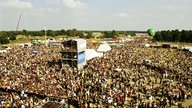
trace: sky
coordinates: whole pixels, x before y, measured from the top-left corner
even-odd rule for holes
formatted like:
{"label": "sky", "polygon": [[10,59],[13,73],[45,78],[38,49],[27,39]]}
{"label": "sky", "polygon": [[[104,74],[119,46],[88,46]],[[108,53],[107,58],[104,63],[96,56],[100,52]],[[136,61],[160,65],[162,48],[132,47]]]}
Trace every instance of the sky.
{"label": "sky", "polygon": [[144,31],[150,28],[157,30],[172,30],[176,29],[183,30],[188,30],[192,29],[192,0],[0,0],[0,31],[7,30],[16,30],[17,25],[19,21],[19,17],[21,16],[20,22],[17,30],[24,30],[22,29],[31,30],[40,30],[47,29],[56,30],[67,29],[88,30],[135,30]]}

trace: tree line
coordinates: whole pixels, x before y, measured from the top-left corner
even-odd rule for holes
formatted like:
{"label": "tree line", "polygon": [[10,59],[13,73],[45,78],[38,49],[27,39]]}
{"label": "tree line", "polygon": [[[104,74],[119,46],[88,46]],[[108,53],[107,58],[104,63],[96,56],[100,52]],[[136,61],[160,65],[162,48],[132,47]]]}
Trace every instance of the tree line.
{"label": "tree line", "polygon": [[108,31],[85,31],[74,29],[64,30],[66,29],[56,30],[46,30],[32,31],[24,29],[20,31],[0,31],[0,44],[5,44],[9,43],[10,39],[12,41],[16,40],[16,38],[18,35],[22,35],[28,37],[43,36],[47,35],[46,36],[54,37],[59,36],[74,37],[79,36],[80,38],[84,38],[89,39],[89,38],[93,38],[95,37],[91,34],[94,32],[99,32],[103,35],[99,38],[112,38],[117,37],[121,34],[124,34],[126,36],[128,35],[135,36],[135,32],[133,31],[114,31],[116,30]]}
{"label": "tree line", "polygon": [[192,30],[184,30],[180,31],[177,29],[175,30],[167,30],[167,31],[165,30],[156,32],[154,38],[152,38],[156,41],[160,41],[173,42],[192,42]]}

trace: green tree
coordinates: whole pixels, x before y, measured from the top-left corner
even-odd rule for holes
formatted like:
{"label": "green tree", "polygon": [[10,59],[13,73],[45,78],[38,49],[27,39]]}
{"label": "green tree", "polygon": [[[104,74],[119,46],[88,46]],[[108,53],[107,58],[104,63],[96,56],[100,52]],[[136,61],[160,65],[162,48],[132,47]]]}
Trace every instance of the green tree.
{"label": "green tree", "polygon": [[104,34],[104,38],[113,38],[112,34],[108,31],[105,31]]}
{"label": "green tree", "polygon": [[111,35],[112,38],[117,37],[118,33],[114,30],[112,30]]}
{"label": "green tree", "polygon": [[73,37],[77,36],[77,29],[73,29],[72,32],[71,36]]}
{"label": "green tree", "polygon": [[55,31],[49,30],[45,31],[48,33],[46,33],[48,37],[49,36],[55,37],[56,36],[54,32]]}
{"label": "green tree", "polygon": [[189,41],[190,42],[192,42],[192,30],[189,31],[189,37],[188,35]]}
{"label": "green tree", "polygon": [[171,30],[165,31],[166,30],[159,32],[158,31],[154,37],[155,40],[160,41],[162,40],[163,41],[178,42],[192,42],[192,30],[184,30],[180,31],[178,29],[174,30],[170,31]]}
{"label": "green tree", "polygon": [[167,41],[166,31],[164,29],[162,32],[161,30],[162,40],[163,41]]}
{"label": "green tree", "polygon": [[41,30],[40,32],[36,31],[34,32],[38,35],[35,36],[45,36],[45,30]]}
{"label": "green tree", "polygon": [[192,42],[190,39],[190,37],[192,37],[191,33],[190,32],[192,31],[188,31],[182,30],[181,33],[181,40],[180,38],[181,42]]}
{"label": "green tree", "polygon": [[0,43],[3,44],[8,44],[9,42],[9,38],[6,33],[2,32],[0,32]]}
{"label": "green tree", "polygon": [[77,36],[82,37],[84,36],[83,32],[79,31],[76,33]]}
{"label": "green tree", "polygon": [[126,31],[126,35],[128,36],[128,35],[132,36],[136,36],[136,34],[137,33],[133,32]]}
{"label": "green tree", "polygon": [[13,41],[14,40],[16,40],[16,36],[12,35],[8,37],[10,38],[9,39]]}
{"label": "green tree", "polygon": [[181,34],[181,32],[177,29],[172,31],[173,39],[174,42],[180,42]]}
{"label": "green tree", "polygon": [[28,34],[27,30],[25,29],[23,29],[22,33],[23,31],[23,35],[27,36]]}
{"label": "green tree", "polygon": [[169,29],[166,33],[166,41],[170,41],[168,42],[173,41],[173,36],[171,31]]}
{"label": "green tree", "polygon": [[66,35],[68,36],[72,36],[73,32],[72,34],[72,29],[71,31],[70,29],[66,31]]}
{"label": "green tree", "polygon": [[16,35],[15,31],[8,31],[4,32],[6,33],[10,40],[16,40]]}
{"label": "green tree", "polygon": [[182,42],[186,42],[187,38],[187,34],[185,30],[182,30],[181,33],[181,37],[180,41]]}
{"label": "green tree", "polygon": [[93,37],[92,34],[92,32],[88,32],[86,38],[89,39]]}
{"label": "green tree", "polygon": [[63,29],[60,30],[60,35],[66,35],[66,31]]}
{"label": "green tree", "polygon": [[53,31],[54,35],[57,36],[61,35],[60,30],[57,30]]}
{"label": "green tree", "polygon": [[155,36],[153,38],[157,41],[163,41],[163,38],[161,32],[156,32]]}

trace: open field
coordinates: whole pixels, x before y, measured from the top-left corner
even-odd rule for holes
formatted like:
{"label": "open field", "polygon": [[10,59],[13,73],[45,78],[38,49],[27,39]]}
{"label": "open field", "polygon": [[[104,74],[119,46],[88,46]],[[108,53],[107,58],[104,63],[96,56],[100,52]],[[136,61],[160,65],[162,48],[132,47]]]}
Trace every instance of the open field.
{"label": "open field", "polygon": [[[51,69],[58,69],[57,64],[51,65],[45,65],[50,62],[46,61],[60,60],[60,48],[55,46],[55,47],[33,46],[41,51],[35,55],[31,55],[29,50],[34,47],[23,48],[17,47],[17,50],[13,49],[13,53],[7,54],[7,59],[10,59],[9,55],[14,54],[17,58],[15,63],[13,67],[19,67],[17,68],[11,68],[11,70],[17,70],[23,67],[22,73],[17,73],[17,71],[13,71],[11,77],[7,77],[10,73],[4,72],[7,76],[3,76],[0,80],[2,81],[1,86],[6,89],[10,88],[14,90],[29,90],[31,91],[26,93],[37,93],[45,95],[48,97],[53,95],[57,97],[71,97],[67,92],[72,92],[76,93],[78,89],[83,90],[75,95],[79,98],[75,98],[79,102],[83,101],[86,102],[92,102],[92,106],[95,107],[98,105],[101,107],[108,106],[111,108],[115,106],[109,102],[103,102],[102,99],[112,99],[113,103],[117,103],[120,105],[125,106],[129,108],[132,106],[136,106],[140,101],[147,104],[150,102],[155,102],[156,105],[159,105],[160,99],[167,100],[165,97],[168,97],[166,93],[168,90],[172,94],[179,94],[178,92],[183,89],[186,94],[190,89],[190,92],[192,87],[183,82],[185,80],[191,79],[186,72],[190,65],[192,60],[190,57],[190,53],[186,53],[175,49],[171,49],[171,54],[170,49],[162,48],[152,48],[141,46],[145,44],[137,44],[143,42],[143,38],[138,38],[133,41],[126,43],[121,47],[113,46],[111,51],[105,53],[104,57],[98,58],[88,61],[88,67],[82,70],[77,71],[75,70],[73,71],[78,73],[74,74],[72,69],[68,68],[66,72],[70,71],[71,75],[67,74],[58,74],[58,72]],[[29,42],[29,39],[23,37],[13,42],[9,45],[14,45],[22,42]],[[15,85],[13,88],[6,85],[13,82],[16,83],[25,82],[29,82],[22,87]],[[155,65],[150,65],[150,67],[142,63],[145,58],[149,59]],[[183,106],[187,106],[191,105],[192,99],[190,98],[182,102]],[[64,86],[60,87],[64,82],[66,86],[72,83],[65,80],[59,80],[61,79],[66,79],[73,82],[73,86],[68,87]],[[181,102],[181,99],[175,99],[174,106],[173,104],[172,108],[176,108],[178,106],[176,104]],[[89,41],[97,41],[99,44],[90,44],[91,42],[87,45],[90,46],[95,47],[100,44],[98,40],[93,39]],[[76,85],[79,81],[83,84],[87,84],[91,87],[85,86],[80,86]],[[45,70],[50,69],[50,74],[45,74],[41,69]],[[50,78],[54,78],[52,80],[56,82],[53,85],[52,82],[47,82]],[[26,79],[26,76],[35,76],[38,74],[37,78],[31,77]],[[173,70],[179,67],[176,66],[180,66],[180,72]],[[113,70],[118,69],[116,68],[124,70],[117,72]],[[185,87],[180,88],[180,83],[185,85]],[[169,72],[168,76],[165,77],[166,74],[163,72]],[[82,91],[84,90],[89,91],[88,94]],[[28,64],[30,64],[31,70],[28,69]],[[41,91],[42,88],[50,88],[45,90]],[[37,66],[43,66],[40,68],[33,68]],[[149,97],[154,95],[155,92],[155,96],[150,99]],[[116,99],[118,96],[122,102]],[[19,56],[23,54],[28,56]],[[11,60],[7,60],[7,65],[9,62]],[[25,60],[29,60],[27,64]],[[94,95],[94,96],[87,95],[89,94]],[[174,42],[169,44],[175,44]],[[55,77],[51,76],[55,74]],[[37,88],[33,87],[37,85]],[[160,65],[161,61],[164,60]],[[35,70],[35,72],[30,72]],[[90,88],[95,88],[94,90]],[[124,96],[121,94],[126,94]],[[74,79],[72,78],[77,77]]]}
{"label": "open field", "polygon": [[180,42],[157,42],[157,44],[161,44],[166,43],[172,45],[177,45],[182,47],[185,46],[191,46],[192,48],[192,43],[188,43]]}
{"label": "open field", "polygon": [[2,45],[0,43],[0,50],[2,50]]}

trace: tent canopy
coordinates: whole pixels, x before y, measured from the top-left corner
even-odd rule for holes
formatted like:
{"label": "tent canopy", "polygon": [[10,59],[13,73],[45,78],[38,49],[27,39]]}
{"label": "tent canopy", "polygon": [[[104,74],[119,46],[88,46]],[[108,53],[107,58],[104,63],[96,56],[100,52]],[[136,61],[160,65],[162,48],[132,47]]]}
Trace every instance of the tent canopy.
{"label": "tent canopy", "polygon": [[187,50],[191,52],[192,52],[192,47],[186,46],[182,47],[183,50]]}
{"label": "tent canopy", "polygon": [[4,50],[0,50],[0,53],[6,53],[8,51]]}
{"label": "tent canopy", "polygon": [[150,47],[150,44],[145,44],[145,47]]}
{"label": "tent canopy", "polygon": [[104,55],[101,53],[96,52],[94,49],[87,49],[85,50],[86,60],[94,59],[92,58],[98,57],[102,57]]}
{"label": "tent canopy", "polygon": [[192,47],[188,47],[190,52],[192,52]]}
{"label": "tent canopy", "polygon": [[102,52],[106,52],[111,50],[111,47],[108,45],[110,44],[104,43],[102,44],[101,44],[97,50],[97,51]]}

